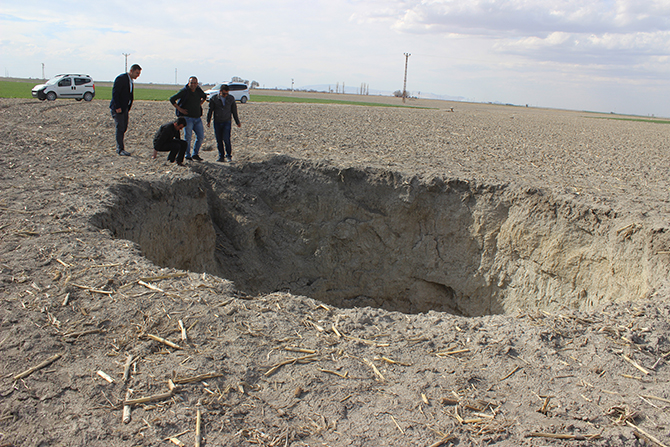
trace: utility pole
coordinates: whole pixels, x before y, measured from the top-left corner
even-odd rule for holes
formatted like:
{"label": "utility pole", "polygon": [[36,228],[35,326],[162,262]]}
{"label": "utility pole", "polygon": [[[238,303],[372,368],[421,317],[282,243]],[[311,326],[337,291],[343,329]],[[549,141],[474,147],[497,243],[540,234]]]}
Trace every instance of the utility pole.
{"label": "utility pole", "polygon": [[295,91],[294,90],[294,80],[292,77],[291,84],[291,92]]}
{"label": "utility pole", "polygon": [[125,56],[125,71],[128,72],[128,70],[127,59],[130,54],[131,53],[123,53],[121,54]]}
{"label": "utility pole", "polygon": [[46,79],[45,76],[45,65],[44,63],[40,64],[42,65],[42,79]]}
{"label": "utility pole", "polygon": [[405,67],[404,80],[402,98],[404,104],[407,96],[406,85],[407,77],[407,73],[408,57],[412,54],[406,53],[404,53],[405,57]]}

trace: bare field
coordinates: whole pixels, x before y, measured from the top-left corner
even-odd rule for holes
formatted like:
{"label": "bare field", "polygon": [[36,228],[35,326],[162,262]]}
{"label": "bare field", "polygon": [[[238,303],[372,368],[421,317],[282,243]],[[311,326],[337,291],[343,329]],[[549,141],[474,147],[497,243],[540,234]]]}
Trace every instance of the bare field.
{"label": "bare field", "polygon": [[[670,151],[670,125],[612,120],[607,115],[457,103],[429,110],[310,104],[247,103],[239,106],[243,128],[233,128],[233,164],[215,163],[216,151],[200,152],[205,161],[179,168],[162,159],[151,160],[151,139],[158,126],[175,117],[167,103],[138,101],[133,108],[126,142],[133,157],[118,157],[113,150],[113,124],[106,102],[0,100],[0,127],[5,145],[0,152],[0,446],[80,446],[195,445],[197,425],[203,445],[266,446],[670,446]],[[214,146],[213,131],[206,129],[205,149]]]}

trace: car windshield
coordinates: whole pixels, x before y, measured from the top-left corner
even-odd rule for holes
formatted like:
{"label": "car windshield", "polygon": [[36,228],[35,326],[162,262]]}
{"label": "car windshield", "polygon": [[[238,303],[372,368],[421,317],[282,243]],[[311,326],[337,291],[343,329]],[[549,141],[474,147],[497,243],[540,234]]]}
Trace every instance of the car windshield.
{"label": "car windshield", "polygon": [[54,85],[58,83],[62,78],[63,77],[56,77],[54,78],[53,78],[48,81],[47,81],[46,85]]}
{"label": "car windshield", "polygon": [[216,84],[211,90],[219,91],[222,85],[223,84]]}

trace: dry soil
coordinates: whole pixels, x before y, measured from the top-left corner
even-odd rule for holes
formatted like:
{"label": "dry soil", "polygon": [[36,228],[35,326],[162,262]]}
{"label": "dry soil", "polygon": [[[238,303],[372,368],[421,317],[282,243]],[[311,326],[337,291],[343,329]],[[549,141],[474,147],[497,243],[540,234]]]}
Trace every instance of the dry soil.
{"label": "dry soil", "polygon": [[[434,109],[399,109],[328,105],[249,103],[239,107],[243,128],[233,128],[234,164],[215,163],[216,151],[202,151],[205,161],[181,167],[150,158],[153,133],[174,116],[168,103],[135,102],[126,141],[132,157],[118,157],[113,150],[113,123],[106,103],[1,99],[0,186],[0,446],[118,446],[195,445],[197,425],[204,446],[615,446],[670,445],[670,296],[667,277],[670,260],[670,126],[586,113],[453,103]],[[394,207],[412,210],[402,217],[409,221],[425,190],[437,197],[455,191],[476,217],[465,225],[475,242],[492,261],[486,273],[478,270],[468,289],[478,294],[485,282],[510,303],[472,317],[426,309],[391,310],[380,296],[361,307],[302,296],[249,276],[263,276],[263,252],[267,257],[269,275],[278,275],[282,246],[270,232],[245,232],[248,220],[284,219],[279,234],[303,231],[318,195],[295,208],[279,210],[283,196],[292,195],[293,170],[319,183],[367,182],[384,187]],[[488,224],[477,196],[516,212],[516,224],[475,232]],[[350,213],[389,217],[384,209],[372,209],[364,196],[349,196]],[[170,233],[156,223],[160,204],[166,203],[164,228],[197,217],[198,226]],[[240,259],[247,250],[257,250],[253,263],[229,267],[236,279],[223,277],[226,260]],[[277,197],[266,201],[254,179],[267,179],[265,193],[280,175]],[[518,231],[522,217],[531,222],[551,218],[560,223]],[[150,213],[159,238],[142,239],[143,221]],[[564,243],[587,240],[588,247],[568,257]],[[369,254],[401,236],[378,231],[380,241]],[[246,240],[238,245],[226,229],[226,217]],[[161,260],[159,247],[185,246]],[[514,241],[500,259],[501,234]],[[216,217],[217,200],[227,201],[231,209]],[[170,262],[187,252],[180,265],[194,264],[190,272]],[[337,240],[356,237],[335,227]],[[254,217],[251,209],[262,201],[265,212]],[[601,269],[579,269],[586,258]],[[213,132],[208,128],[205,146],[213,146]],[[339,210],[337,220],[345,222],[348,211]],[[452,297],[465,295],[450,283]],[[525,274],[510,277],[509,265]],[[218,248],[196,244],[210,239]],[[531,280],[543,285],[530,293]],[[444,285],[449,276],[429,280]],[[131,412],[124,422],[124,401]],[[562,298],[533,301],[534,296]],[[383,276],[374,284],[395,281]],[[460,256],[452,249],[448,263]],[[304,290],[322,291],[305,283]],[[515,284],[526,292],[514,294]]]}

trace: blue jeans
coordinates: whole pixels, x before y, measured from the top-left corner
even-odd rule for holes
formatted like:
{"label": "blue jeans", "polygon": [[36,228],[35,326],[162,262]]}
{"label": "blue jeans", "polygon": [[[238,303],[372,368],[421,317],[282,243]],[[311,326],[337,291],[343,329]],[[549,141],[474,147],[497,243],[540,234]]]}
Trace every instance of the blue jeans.
{"label": "blue jeans", "polygon": [[114,110],[112,110],[112,116],[115,122],[116,149],[117,153],[119,153],[125,149],[124,142],[124,135],[127,129],[128,125],[128,121],[129,115],[128,110],[118,113]]}
{"label": "blue jeans", "polygon": [[[232,152],[231,139],[231,127],[232,123],[229,119],[229,121],[219,122],[214,121],[214,130],[219,154],[219,158],[224,158],[224,155],[230,157]],[[224,144],[225,146],[225,153],[224,150]]]}
{"label": "blue jeans", "polygon": [[195,118],[184,116],[187,123],[184,129],[184,138],[187,143],[186,157],[189,158],[191,157],[191,136],[193,131],[195,132],[196,136],[193,147],[193,156],[198,155],[201,146],[204,139],[204,130],[202,122],[201,117]]}

